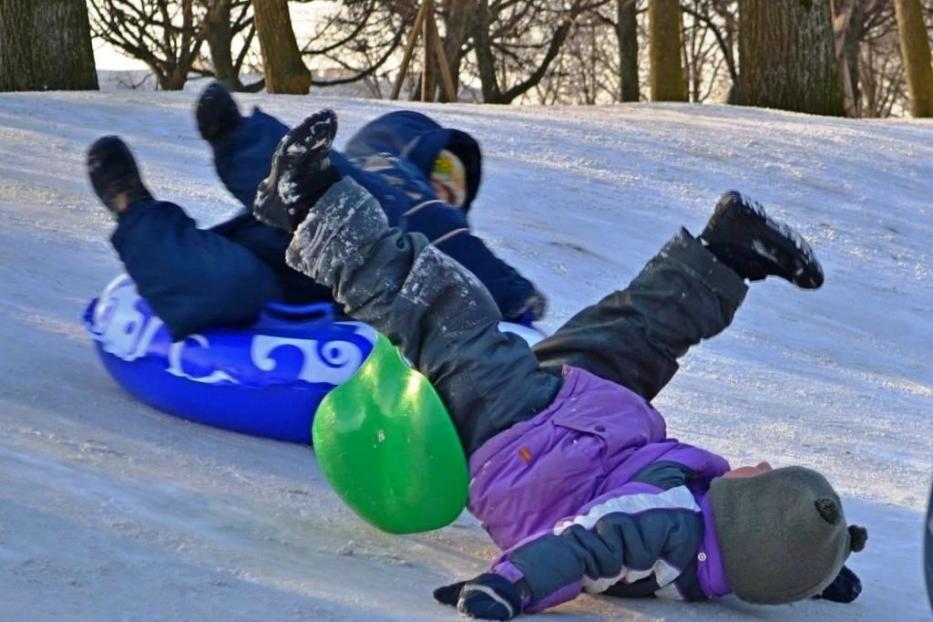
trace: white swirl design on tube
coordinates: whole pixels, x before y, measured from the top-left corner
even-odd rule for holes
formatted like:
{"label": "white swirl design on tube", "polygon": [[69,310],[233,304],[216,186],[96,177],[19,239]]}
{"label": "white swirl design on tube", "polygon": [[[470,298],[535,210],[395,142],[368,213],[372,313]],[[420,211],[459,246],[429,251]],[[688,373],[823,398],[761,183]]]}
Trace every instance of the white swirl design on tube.
{"label": "white swirl design on tube", "polygon": [[180,341],[173,343],[169,351],[169,367],[165,370],[170,374],[196,382],[208,384],[226,383],[239,384],[235,379],[225,372],[220,370],[216,370],[204,376],[194,376],[184,371],[182,364],[183,354],[188,341],[193,341],[203,348],[210,349],[210,344],[207,338],[199,334],[193,334]]}
{"label": "white swirl design on tube", "polygon": [[358,346],[349,341],[337,340],[321,343],[317,340],[288,338],[263,335],[253,337],[250,356],[254,366],[263,371],[272,371],[278,363],[270,354],[278,348],[288,346],[296,348],[302,353],[303,359],[298,379],[309,383],[338,385],[348,379],[356,370],[363,361],[363,352]]}

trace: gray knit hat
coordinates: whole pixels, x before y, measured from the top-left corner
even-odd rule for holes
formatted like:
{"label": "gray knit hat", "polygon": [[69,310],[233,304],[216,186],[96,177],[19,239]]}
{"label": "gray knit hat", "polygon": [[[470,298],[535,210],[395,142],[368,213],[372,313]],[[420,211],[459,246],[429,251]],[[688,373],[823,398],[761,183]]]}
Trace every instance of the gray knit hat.
{"label": "gray knit hat", "polygon": [[709,495],[726,577],[737,597],[749,602],[763,604],[780,604],[811,597],[823,591],[836,577],[849,553],[863,549],[868,534],[864,528],[853,526],[847,528],[840,499],[826,479],[815,471],[801,467],[786,467],[748,478],[717,478],[712,482]]}

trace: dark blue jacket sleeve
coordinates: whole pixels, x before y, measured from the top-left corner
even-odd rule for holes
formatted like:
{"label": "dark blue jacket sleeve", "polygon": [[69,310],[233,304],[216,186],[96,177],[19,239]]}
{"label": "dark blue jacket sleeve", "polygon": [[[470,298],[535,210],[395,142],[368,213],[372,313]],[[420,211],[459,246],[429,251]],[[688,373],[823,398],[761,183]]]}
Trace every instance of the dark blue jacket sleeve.
{"label": "dark blue jacket sleeve", "polygon": [[[573,599],[582,591],[601,594],[617,584],[630,585],[650,585],[649,594],[675,582],[691,564],[702,539],[703,519],[687,487],[679,487],[655,495],[643,493],[627,494],[625,487],[598,501],[585,513],[561,522],[555,530],[531,539],[509,551],[494,565],[493,570],[515,583],[522,582],[528,593],[524,611],[539,611]],[[705,595],[698,591],[680,596],[691,599],[705,599]]]}
{"label": "dark blue jacket sleeve", "polygon": [[535,286],[511,266],[495,255],[482,240],[470,231],[464,213],[439,202],[428,206],[406,217],[407,226],[410,230],[422,232],[442,251],[466,267],[484,284],[497,304],[503,317],[509,320],[518,319],[526,309],[530,298],[535,294]]}
{"label": "dark blue jacket sleeve", "polygon": [[370,192],[380,203],[387,216],[390,226],[421,233],[446,254],[456,260],[473,273],[488,289],[505,319],[515,319],[524,309],[535,290],[533,284],[522,276],[512,267],[494,254],[482,240],[471,232],[465,213],[433,198],[416,203],[404,191],[390,183],[390,175],[363,170],[342,154],[335,152],[332,156],[333,161],[343,174],[351,177]]}

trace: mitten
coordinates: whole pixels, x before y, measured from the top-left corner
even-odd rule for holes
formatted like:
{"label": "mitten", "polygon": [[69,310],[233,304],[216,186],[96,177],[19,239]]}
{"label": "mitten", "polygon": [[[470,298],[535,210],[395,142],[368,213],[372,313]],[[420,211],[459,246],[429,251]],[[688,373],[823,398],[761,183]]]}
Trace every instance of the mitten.
{"label": "mitten", "polygon": [[540,320],[546,315],[548,307],[548,302],[546,297],[539,291],[535,290],[525,301],[520,310],[506,320],[526,326],[531,326],[532,322]]}
{"label": "mitten", "polygon": [[461,613],[473,618],[492,620],[509,620],[522,612],[521,592],[517,586],[498,574],[492,573],[485,573],[469,581],[460,582],[438,588],[433,593],[435,599],[445,605],[456,606]]}
{"label": "mitten", "polygon": [[856,574],[845,566],[843,566],[840,572],[831,584],[821,593],[819,597],[830,601],[842,603],[848,603],[853,601],[858,597],[862,590],[862,585],[860,580]]}

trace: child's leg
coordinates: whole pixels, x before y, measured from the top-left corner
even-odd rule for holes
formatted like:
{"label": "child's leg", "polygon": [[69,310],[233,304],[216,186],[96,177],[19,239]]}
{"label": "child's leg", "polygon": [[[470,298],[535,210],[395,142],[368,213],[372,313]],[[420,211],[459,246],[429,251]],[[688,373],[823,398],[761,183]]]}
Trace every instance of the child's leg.
{"label": "child's leg", "polygon": [[424,235],[389,229],[384,211],[374,197],[351,178],[345,178],[326,191],[297,230],[286,255],[290,266],[318,282],[332,287],[334,297],[351,317],[371,324],[397,344],[413,365],[428,377],[445,402],[468,454],[478,448],[484,441],[518,421],[530,418],[549,404],[559,389],[560,372],[542,370],[527,345],[520,338],[498,332],[499,310],[486,289],[470,272],[429,244]]}
{"label": "child's leg", "polygon": [[228,88],[220,82],[214,81],[200,95],[196,104],[195,115],[200,135],[212,146],[215,168],[223,184],[247,209],[251,208],[259,184],[268,174],[273,154],[279,142],[289,129],[285,124],[256,107],[250,116],[244,117],[240,114],[239,108]]}
{"label": "child's leg", "polygon": [[691,346],[717,334],[729,325],[747,290],[747,286],[738,274],[723,264],[686,230],[682,230],[645,267],[626,289],[613,293],[577,314],[553,335],[535,346],[534,351],[543,366],[574,365],[621,384],[651,400],[670,380],[678,368],[677,358],[683,356]]}
{"label": "child's leg", "polygon": [[274,272],[247,249],[215,232],[198,229],[195,222],[178,206],[155,200],[143,183],[134,156],[119,137],[109,136],[95,141],[88,153],[88,172],[92,186],[101,200],[117,219],[118,224],[111,241],[140,292],[176,339],[214,323],[243,323],[254,319],[266,301],[282,296],[281,288]]}
{"label": "child's leg", "polygon": [[812,249],[799,233],[785,223],[769,217],[761,205],[734,190],[723,195],[699,239],[695,239],[685,229],[674,237],[625,290],[613,294],[576,315],[552,337],[538,344],[534,350],[544,366],[567,364],[577,365],[631,389],[651,400],[671,378],[678,368],[676,360],[701,340],[716,335],[729,325],[747,290],[744,280],[757,281],[773,275],[804,289],[818,289],[824,281],[822,268]]}
{"label": "child's leg", "polygon": [[155,201],[135,203],[119,217],[118,225],[111,239],[129,275],[133,278],[139,292],[164,322],[175,340],[214,324],[241,324],[254,320],[267,301],[283,297],[279,279],[273,270],[245,247],[213,231],[199,229],[177,204]]}
{"label": "child's leg", "polygon": [[291,235],[280,229],[267,226],[255,219],[250,212],[246,212],[207,230],[214,233],[245,248],[273,271],[282,291],[281,301],[291,304],[301,305],[332,301],[330,289],[315,283],[310,279],[292,269],[286,264],[284,252],[291,240]]}
{"label": "child's leg", "polygon": [[212,144],[215,168],[223,184],[246,208],[251,209],[258,185],[268,175],[273,154],[280,140],[288,132],[288,127],[275,118],[256,108],[250,116],[243,118],[236,130],[216,144]]}

